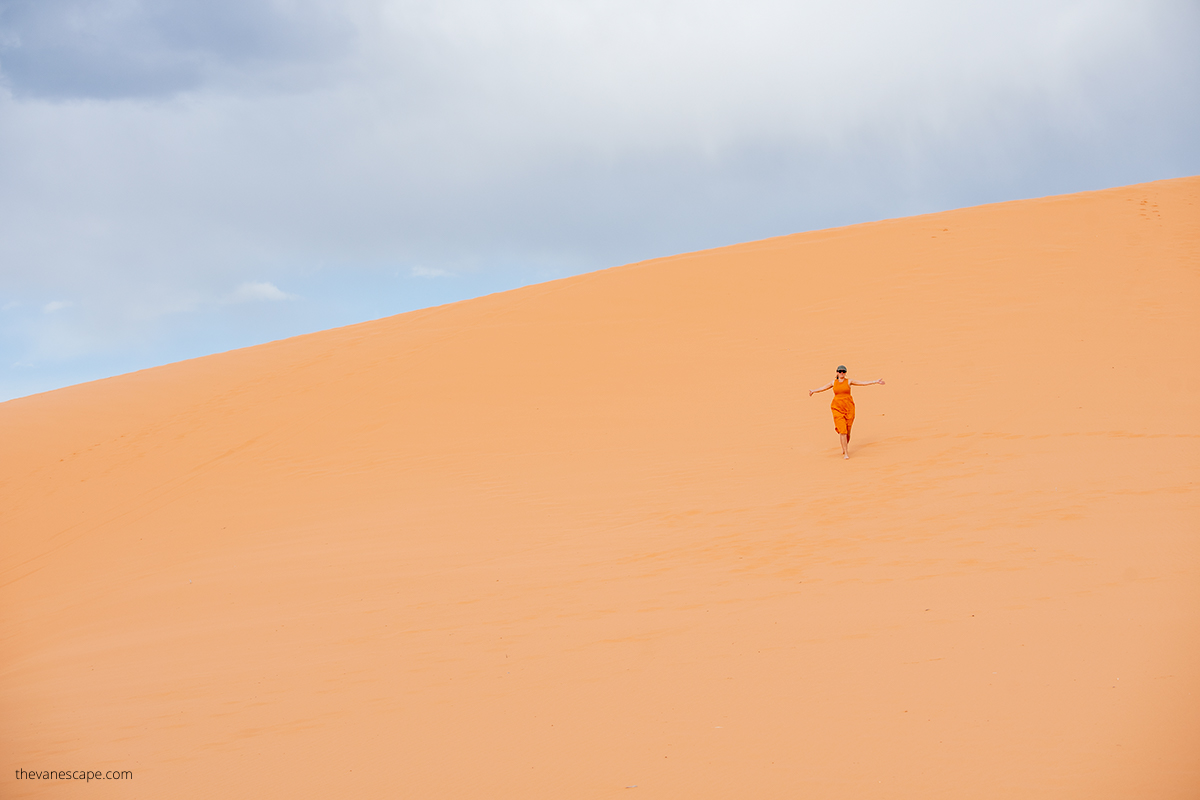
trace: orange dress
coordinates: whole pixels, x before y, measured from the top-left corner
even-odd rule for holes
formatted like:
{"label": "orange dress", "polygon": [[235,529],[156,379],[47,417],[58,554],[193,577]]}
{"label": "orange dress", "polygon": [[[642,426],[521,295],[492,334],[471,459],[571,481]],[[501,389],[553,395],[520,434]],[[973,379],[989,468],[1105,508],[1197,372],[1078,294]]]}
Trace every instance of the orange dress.
{"label": "orange dress", "polygon": [[836,432],[849,436],[854,419],[855,413],[854,401],[851,396],[850,379],[842,381],[835,379],[833,388],[834,396],[831,406]]}

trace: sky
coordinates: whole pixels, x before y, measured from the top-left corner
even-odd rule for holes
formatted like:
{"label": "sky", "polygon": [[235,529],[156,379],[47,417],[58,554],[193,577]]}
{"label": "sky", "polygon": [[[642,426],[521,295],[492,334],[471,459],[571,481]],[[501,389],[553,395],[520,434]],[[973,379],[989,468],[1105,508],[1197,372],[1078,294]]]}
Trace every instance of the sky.
{"label": "sky", "polygon": [[650,258],[803,231],[993,202],[1096,189],[1200,173],[1200,2],[1173,2],[925,2],[561,0],[0,0],[0,401],[107,376]]}

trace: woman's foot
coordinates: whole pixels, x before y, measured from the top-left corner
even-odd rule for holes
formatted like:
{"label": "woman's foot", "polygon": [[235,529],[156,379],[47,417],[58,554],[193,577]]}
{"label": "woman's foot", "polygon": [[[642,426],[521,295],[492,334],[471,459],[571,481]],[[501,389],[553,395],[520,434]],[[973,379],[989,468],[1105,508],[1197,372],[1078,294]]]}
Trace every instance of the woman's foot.
{"label": "woman's foot", "polygon": [[848,459],[849,458],[848,454],[844,454],[844,459]]}

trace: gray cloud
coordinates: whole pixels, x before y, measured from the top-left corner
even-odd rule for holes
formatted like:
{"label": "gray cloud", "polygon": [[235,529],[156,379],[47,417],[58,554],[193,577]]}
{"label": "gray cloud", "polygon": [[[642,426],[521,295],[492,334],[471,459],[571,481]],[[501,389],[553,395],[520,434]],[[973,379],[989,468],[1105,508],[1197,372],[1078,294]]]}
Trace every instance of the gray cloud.
{"label": "gray cloud", "polygon": [[[10,364],[110,364],[109,355],[140,352],[136,365],[276,337],[617,263],[802,230],[984,202],[1088,189],[1200,172],[1200,9],[1193,3],[1013,2],[988,6],[955,2],[804,4],[752,0],[736,3],[628,2],[396,2],[22,3],[0,0],[0,63],[12,92],[0,95],[0,304],[19,303],[0,316]],[[232,292],[247,284],[267,284],[298,297],[289,303],[226,303]],[[50,302],[74,303],[53,314],[33,313]]]}
{"label": "gray cloud", "polygon": [[296,81],[296,73],[346,53],[353,38],[353,26],[335,5],[311,1],[282,3],[267,0],[1,0],[0,5],[0,65],[16,96],[64,98],[164,97],[224,79],[231,73],[243,73],[239,77]]}

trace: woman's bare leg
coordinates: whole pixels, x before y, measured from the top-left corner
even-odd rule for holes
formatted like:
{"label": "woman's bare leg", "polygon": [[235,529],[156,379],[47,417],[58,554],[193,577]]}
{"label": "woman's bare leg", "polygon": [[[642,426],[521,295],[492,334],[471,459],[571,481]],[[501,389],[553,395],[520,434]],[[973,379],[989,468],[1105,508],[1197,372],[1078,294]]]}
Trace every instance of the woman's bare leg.
{"label": "woman's bare leg", "polygon": [[848,458],[848,450],[849,434],[839,434],[840,438],[841,445],[843,452],[844,458]]}

